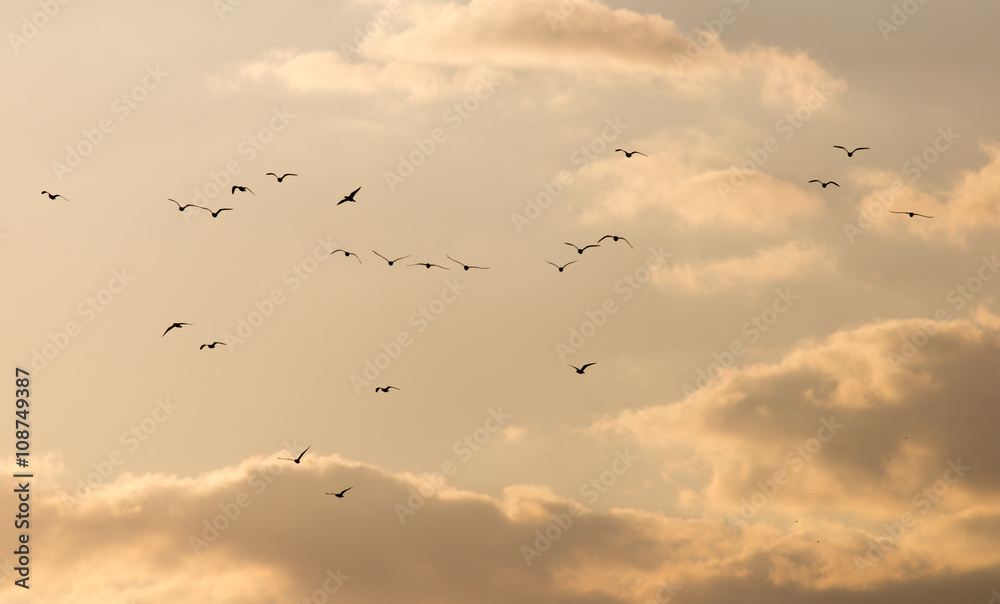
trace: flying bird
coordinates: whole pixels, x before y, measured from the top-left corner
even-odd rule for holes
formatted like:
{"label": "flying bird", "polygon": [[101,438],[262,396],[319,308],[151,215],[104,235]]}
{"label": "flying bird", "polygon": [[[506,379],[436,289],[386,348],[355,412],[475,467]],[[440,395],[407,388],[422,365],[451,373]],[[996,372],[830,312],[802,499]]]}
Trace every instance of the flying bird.
{"label": "flying bird", "polygon": [[325,494],[329,495],[333,495],[338,498],[343,498],[345,493],[353,487],[349,487],[338,493],[332,493],[328,492]]}
{"label": "flying bird", "polygon": [[209,344],[202,344],[199,348],[199,350],[206,348],[214,349],[217,345],[227,345],[223,342],[215,341],[213,343]]}
{"label": "flying bird", "polygon": [[464,270],[467,271],[471,269],[488,269],[491,267],[485,267],[469,265],[465,265],[464,263],[457,260],[447,255],[445,256],[454,262],[455,262],[463,266]]}
{"label": "flying bird", "polygon": [[295,462],[293,463],[299,464],[302,457],[305,453],[307,451],[311,448],[310,444],[297,458],[291,459],[293,458],[288,458],[280,457],[277,459],[288,460]]}
{"label": "flying bird", "polygon": [[564,271],[565,267],[573,263],[578,262],[576,261],[571,261],[561,266],[558,265],[549,261],[545,261],[548,263],[554,266],[558,269],[559,273]]}
{"label": "flying bird", "polygon": [[388,386],[386,387],[375,387],[375,392],[379,392],[380,391],[386,393],[391,389],[398,389],[396,390],[400,389],[394,386]]}
{"label": "flying bird", "polygon": [[62,197],[63,199],[68,201],[68,199],[63,196],[59,194],[54,194],[43,190],[41,193],[49,196],[50,200],[54,200],[57,198]]}
{"label": "flying bird", "polygon": [[839,184],[833,181],[823,182],[819,180],[815,179],[809,181],[809,183],[811,183],[815,182],[821,184],[821,186],[825,189],[828,185],[832,184],[838,187],[839,187]]}
{"label": "flying bird", "polygon": [[359,192],[361,187],[359,187],[353,191],[348,195],[347,195],[341,200],[336,204],[339,205],[346,202],[356,202],[354,196]]}
{"label": "flying bird", "polygon": [[634,151],[630,152],[623,149],[618,149],[614,150],[617,152],[621,152],[625,153],[626,158],[631,158],[633,154],[638,154],[643,156],[648,157],[647,155],[643,153],[638,151]]}
{"label": "flying bird", "polygon": [[183,212],[186,208],[190,207],[194,207],[206,210],[206,211],[210,211],[209,209],[195,204],[187,204],[182,206],[179,202],[170,198],[167,200],[174,202],[178,207],[179,211]]}
{"label": "flying bird", "polygon": [[588,367],[597,364],[595,363],[587,363],[581,367],[577,367],[570,365],[568,365],[575,369],[577,373],[582,375],[586,369]]}
{"label": "flying bird", "polygon": [[582,254],[585,250],[591,247],[599,247],[599,244],[591,244],[587,245],[582,248],[578,247],[571,243],[567,242],[564,244],[569,245],[575,248],[578,253],[578,254]]}
{"label": "flying bird", "polygon": [[867,150],[871,148],[865,147],[859,147],[854,149],[853,151],[849,150],[845,147],[839,145],[835,145],[832,147],[842,149],[846,152],[848,157],[852,157],[854,153],[860,150]]}
{"label": "flying bird", "polygon": [[396,262],[403,259],[410,257],[410,255],[408,255],[391,260],[373,250],[372,250],[375,254],[387,262],[390,267]]}
{"label": "flying bird", "polygon": [[221,211],[234,210],[231,208],[221,208],[218,210],[214,211],[208,210],[213,218],[217,217],[219,213],[223,212]]}
{"label": "flying bird", "polygon": [[247,187],[244,186],[234,185],[231,190],[231,193],[234,194],[238,190],[242,192],[250,192],[250,193],[255,195],[252,190],[251,190]]}
{"label": "flying bird", "polygon": [[607,238],[612,238],[616,242],[622,240],[626,242],[631,248],[633,247],[629,241],[625,238],[621,236],[613,235],[606,235],[599,239],[599,243]]}
{"label": "flying bird", "polygon": [[425,263],[416,263],[408,265],[410,266],[424,266],[429,269],[432,266],[446,270],[451,270],[446,267],[441,266],[433,263],[429,263],[423,262]]}
{"label": "flying bird", "polygon": [[193,325],[189,323],[177,322],[175,322],[165,330],[165,332],[160,336],[162,337],[166,335],[169,331],[175,328],[181,328],[186,325]]}
{"label": "flying bird", "polygon": [[282,183],[283,179],[289,176],[297,176],[297,174],[293,173],[287,173],[280,176],[272,172],[270,172],[265,174],[274,176],[277,180],[278,183]]}
{"label": "flying bird", "polygon": [[918,216],[926,218],[933,218],[933,216],[929,216],[921,214],[915,212],[903,211],[890,211],[891,213],[904,214],[908,215],[910,217]]}
{"label": "flying bird", "polygon": [[341,252],[347,257],[354,256],[361,264],[361,261],[358,255],[352,252],[347,251],[342,249],[339,249],[332,251],[330,255],[338,253],[336,252]]}

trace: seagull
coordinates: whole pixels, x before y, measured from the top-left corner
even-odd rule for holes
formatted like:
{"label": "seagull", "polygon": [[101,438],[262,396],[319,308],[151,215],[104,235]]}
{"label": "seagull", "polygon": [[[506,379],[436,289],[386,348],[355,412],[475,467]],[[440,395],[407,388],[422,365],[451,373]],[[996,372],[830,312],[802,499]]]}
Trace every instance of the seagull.
{"label": "seagull", "polygon": [[305,453],[307,451],[311,448],[310,444],[297,458],[291,459],[293,458],[288,458],[280,457],[277,459],[288,460],[295,462],[293,463],[299,464],[302,457]]}
{"label": "seagull", "polygon": [[908,215],[909,217],[920,216],[926,218],[933,218],[933,216],[929,216],[921,214],[915,212],[903,211],[890,211],[891,213],[904,214]]}
{"label": "seagull", "polygon": [[581,367],[577,367],[570,365],[568,366],[570,366],[576,370],[576,373],[583,375],[585,370],[589,366],[597,364],[595,363],[587,363]]}
{"label": "seagull", "polygon": [[54,200],[59,197],[62,197],[63,199],[68,201],[68,199],[63,196],[59,194],[54,194],[43,190],[41,193],[49,196],[50,200]]}
{"label": "seagull", "polygon": [[349,487],[338,493],[328,493],[330,492],[324,493],[328,495],[333,495],[338,498],[344,498],[344,493],[354,487]]}
{"label": "seagull", "polygon": [[566,266],[576,262],[578,261],[571,261],[561,266],[557,265],[556,264],[549,261],[545,261],[548,263],[554,266],[558,269],[559,272],[563,272]]}
{"label": "seagull", "polygon": [[199,348],[199,350],[206,348],[214,349],[217,345],[227,345],[223,342],[215,341],[213,343],[209,344],[202,344]]}
{"label": "seagull", "polygon": [[391,389],[400,389],[394,386],[388,386],[386,387],[375,387],[375,392],[379,392],[380,391],[386,393]]}
{"label": "seagull", "polygon": [[337,205],[347,202],[357,202],[354,198],[355,194],[359,192],[361,187],[359,187],[353,191],[348,195],[338,202]]}
{"label": "seagull", "polygon": [[451,256],[446,255],[449,259],[463,266],[464,270],[467,271],[471,268],[474,269],[488,269],[491,267],[483,267],[470,265],[466,265],[462,262],[450,257]]}
{"label": "seagull", "polygon": [[411,255],[408,255],[391,260],[372,250],[375,254],[384,260],[387,261],[388,265],[391,266],[396,262],[403,259],[407,258]]}
{"label": "seagull", "polygon": [[283,179],[289,176],[297,176],[297,174],[291,173],[287,173],[280,176],[272,172],[268,172],[270,173],[266,173],[266,175],[271,175],[276,177],[278,183],[282,183]]}
{"label": "seagull", "polygon": [[223,212],[221,211],[234,210],[231,208],[221,208],[218,210],[214,211],[208,210],[211,214],[213,218],[217,217],[219,213]]}
{"label": "seagull", "polygon": [[408,265],[411,266],[424,266],[429,269],[432,266],[444,269],[445,270],[451,270],[446,267],[441,266],[433,263],[416,263]]}
{"label": "seagull", "polygon": [[582,254],[585,250],[591,247],[599,247],[599,245],[597,244],[591,244],[587,245],[582,248],[580,248],[571,243],[567,242],[564,243],[567,245],[569,245],[575,248],[578,253],[578,254]]}
{"label": "seagull", "polygon": [[623,149],[618,149],[614,150],[617,152],[621,152],[625,153],[626,158],[631,158],[633,154],[638,154],[643,156],[648,157],[647,155],[643,153],[638,151],[634,151],[630,152]]}
{"label": "seagull", "polygon": [[599,242],[607,238],[612,238],[616,242],[620,240],[625,241],[630,247],[633,247],[629,241],[625,238],[621,236],[613,235],[606,235],[599,239]]}
{"label": "seagull", "polygon": [[848,157],[852,157],[854,153],[860,150],[867,150],[871,148],[866,147],[859,147],[850,152],[846,147],[844,147],[839,145],[835,145],[834,148],[841,148],[846,152]]}
{"label": "seagull", "polygon": [[202,209],[209,211],[211,211],[204,207],[194,204],[187,204],[182,206],[179,202],[170,198],[167,200],[174,202],[178,207],[179,211],[183,212],[186,208],[190,207],[194,207]]}
{"label": "seagull", "polygon": [[832,184],[839,187],[839,184],[833,181],[825,182],[825,183],[819,180],[815,179],[809,181],[810,183],[815,182],[821,184],[821,186],[825,189],[828,185]]}
{"label": "seagull", "polygon": [[235,194],[236,190],[240,190],[242,192],[250,192],[250,193],[255,195],[252,190],[251,190],[247,187],[244,186],[234,185],[231,190],[231,194]]}
{"label": "seagull", "polygon": [[330,255],[338,253],[336,252],[341,252],[347,257],[354,256],[361,264],[361,261],[357,254],[342,249],[339,249],[332,251]]}
{"label": "seagull", "polygon": [[189,325],[193,325],[189,323],[177,322],[175,322],[165,330],[165,332],[160,336],[162,337],[166,335],[169,331],[175,328],[182,328],[182,326]]}

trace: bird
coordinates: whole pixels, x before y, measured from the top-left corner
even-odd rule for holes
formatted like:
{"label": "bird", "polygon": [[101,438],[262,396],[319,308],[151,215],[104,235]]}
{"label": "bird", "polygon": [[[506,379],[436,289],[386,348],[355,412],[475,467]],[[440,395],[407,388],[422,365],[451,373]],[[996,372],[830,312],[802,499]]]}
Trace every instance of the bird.
{"label": "bird", "polygon": [[328,492],[325,494],[329,495],[333,495],[338,498],[344,498],[344,493],[354,487],[347,487],[349,488],[345,489],[338,493],[332,493]]}
{"label": "bird", "polygon": [[391,389],[400,389],[394,386],[388,386],[386,387],[375,387],[375,392],[379,392],[380,391],[386,393]]}
{"label": "bird", "polygon": [[852,157],[854,153],[860,150],[867,150],[871,148],[865,147],[861,147],[855,148],[852,152],[845,147],[838,145],[834,145],[833,148],[841,148],[846,152],[848,157]]}
{"label": "bird", "polygon": [[49,196],[50,200],[54,200],[59,197],[62,197],[63,199],[68,201],[68,199],[63,196],[59,194],[54,194],[43,190],[41,193]]}
{"label": "bird", "polygon": [[287,173],[280,176],[272,172],[268,172],[270,173],[266,173],[266,175],[271,175],[276,177],[278,183],[282,183],[283,179],[289,176],[297,176],[297,174],[293,173]]}
{"label": "bird", "polygon": [[167,200],[174,202],[178,207],[179,211],[183,212],[186,208],[190,207],[194,207],[202,209],[209,211],[208,208],[194,204],[187,204],[182,206],[179,202],[170,198]]}
{"label": "bird", "polygon": [[908,215],[909,217],[920,216],[926,218],[933,218],[933,216],[929,216],[921,214],[915,212],[903,211],[890,211],[891,213],[904,214]]}
{"label": "bird", "polygon": [[582,248],[580,248],[571,243],[567,242],[564,244],[569,245],[575,248],[578,253],[578,254],[582,254],[585,250],[591,247],[599,247],[599,244],[591,244],[587,245]]}
{"label": "bird", "polygon": [[622,240],[626,242],[631,248],[633,247],[629,241],[625,238],[621,236],[613,235],[606,235],[599,239],[599,243],[607,238],[612,238],[616,242]]}
{"label": "bird", "polygon": [[361,187],[359,187],[353,191],[348,195],[347,195],[341,200],[336,204],[339,205],[346,202],[357,202],[354,198],[355,194],[359,192]]}
{"label": "bird", "polygon": [[252,190],[251,190],[247,187],[244,186],[234,185],[231,190],[231,193],[234,194],[238,190],[242,192],[250,192],[250,193],[255,195]]}
{"label": "bird", "polygon": [[307,451],[311,448],[310,444],[297,458],[291,459],[293,458],[288,458],[280,457],[277,459],[288,460],[295,462],[293,463],[299,464],[302,457],[305,453]]}
{"label": "bird", "polygon": [[189,323],[177,322],[175,322],[165,330],[165,332],[160,336],[162,337],[166,335],[169,331],[175,328],[181,328],[186,325],[193,325]]}
{"label": "bird", "polygon": [[373,250],[372,250],[375,254],[387,262],[390,267],[396,262],[403,259],[410,257],[410,255],[408,255],[391,260]]}
{"label": "bird", "polygon": [[648,157],[647,155],[643,153],[638,151],[634,151],[630,152],[623,149],[618,149],[614,150],[617,152],[621,152],[625,153],[626,158],[630,158],[635,154],[644,155],[642,156]]}
{"label": "bird", "polygon": [[561,266],[557,265],[556,264],[549,261],[545,261],[548,263],[554,266],[558,269],[559,272],[563,272],[566,266],[576,262],[578,261],[571,261]]}
{"label": "bird", "polygon": [[464,263],[457,260],[446,255],[449,259],[463,266],[464,270],[467,271],[471,269],[488,269],[491,267],[485,267],[469,265],[465,265]]}
{"label": "bird", "polygon": [[338,249],[333,251],[332,250],[331,254],[336,254],[337,252],[341,252],[346,256],[344,257],[354,256],[361,264],[361,261],[358,255],[352,252],[347,251],[342,249]]}
{"label": "bird", "polygon": [[810,183],[815,182],[821,184],[821,186],[825,189],[828,185],[832,184],[839,187],[839,184],[833,181],[825,182],[825,183],[819,180],[815,179],[809,181]]}
{"label": "bird", "polygon": [[214,349],[217,345],[227,345],[223,342],[215,341],[213,343],[209,344],[202,344],[199,348],[199,350],[206,348]]}
{"label": "bird", "polygon": [[221,208],[218,210],[214,211],[208,210],[213,218],[217,217],[219,213],[223,212],[221,211],[234,210],[231,208]]}
{"label": "bird", "polygon": [[577,373],[582,375],[586,369],[588,367],[597,364],[595,363],[587,363],[581,367],[577,367],[570,365],[568,365],[575,369]]}
{"label": "bird", "polygon": [[451,270],[446,267],[441,266],[433,263],[420,262],[418,263],[411,264],[408,266],[424,266],[429,269],[432,266],[446,270]]}

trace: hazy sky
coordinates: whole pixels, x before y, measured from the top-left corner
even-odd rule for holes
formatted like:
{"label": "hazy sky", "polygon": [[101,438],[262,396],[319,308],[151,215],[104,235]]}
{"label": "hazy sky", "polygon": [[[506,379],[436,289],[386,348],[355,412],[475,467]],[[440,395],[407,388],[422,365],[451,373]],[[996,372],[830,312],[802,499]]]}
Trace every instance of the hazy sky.
{"label": "hazy sky", "polygon": [[[5,135],[1,148],[0,281],[7,414],[15,414],[15,366],[30,370],[30,591],[18,587],[14,418],[0,439],[5,466],[0,599],[14,603],[344,602],[619,604],[1000,602],[1000,406],[1000,257],[1000,121],[996,117],[999,6],[994,2],[723,0],[688,2],[564,0],[182,1],[157,3],[9,0],[2,14]],[[355,203],[336,203],[360,185]]]}

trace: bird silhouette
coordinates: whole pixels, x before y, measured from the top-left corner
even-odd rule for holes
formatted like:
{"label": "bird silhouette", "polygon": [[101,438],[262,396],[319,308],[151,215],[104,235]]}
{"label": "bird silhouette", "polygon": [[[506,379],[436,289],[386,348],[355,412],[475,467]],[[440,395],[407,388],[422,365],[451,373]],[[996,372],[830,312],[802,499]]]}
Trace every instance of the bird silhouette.
{"label": "bird silhouette", "polygon": [[289,176],[297,176],[297,174],[293,173],[287,173],[280,176],[272,172],[270,172],[265,174],[274,176],[277,180],[278,183],[282,183],[283,179]]}
{"label": "bird silhouette", "polygon": [[209,344],[202,344],[199,348],[199,350],[206,348],[214,349],[217,345],[227,345],[223,342],[215,341],[213,343]]}
{"label": "bird silhouette", "polygon": [[933,216],[929,216],[921,214],[915,212],[903,211],[890,211],[891,213],[904,214],[908,215],[910,217],[918,216],[926,218],[933,218]]}
{"label": "bird silhouette", "polygon": [[548,263],[554,266],[558,269],[559,273],[564,271],[565,267],[573,263],[578,262],[576,261],[571,261],[561,266],[558,265],[549,261],[545,261]]}
{"label": "bird silhouette", "polygon": [[625,238],[621,236],[613,235],[606,235],[599,239],[599,243],[607,238],[612,238],[616,242],[620,240],[624,241],[632,248],[632,244]]}
{"label": "bird silhouette", "polygon": [[464,270],[467,271],[471,269],[488,269],[491,267],[485,267],[469,265],[465,265],[464,263],[457,260],[447,255],[445,256],[453,261],[463,266]]}
{"label": "bird silhouette", "polygon": [[446,267],[432,263],[419,262],[417,263],[411,264],[408,266],[424,266],[429,269],[433,266],[439,268],[446,270],[451,270]]}
{"label": "bird silhouette", "polygon": [[49,196],[50,200],[55,200],[55,199],[60,197],[68,201],[68,199],[63,196],[59,194],[54,194],[43,190],[41,193]]}
{"label": "bird silhouette", "polygon": [[219,213],[223,212],[221,211],[234,210],[231,208],[221,208],[218,210],[214,211],[208,210],[213,218],[217,217]]}
{"label": "bird silhouette", "polygon": [[815,182],[821,184],[821,186],[825,189],[828,185],[832,184],[838,187],[839,187],[839,184],[833,181],[823,182],[819,180],[815,179],[809,181],[809,183],[811,183]]}
{"label": "bird silhouette", "polygon": [[325,494],[329,495],[333,495],[338,498],[343,498],[345,493],[353,487],[349,487],[338,493],[332,493],[328,492]]}
{"label": "bird silhouette", "polygon": [[845,147],[839,145],[835,145],[832,147],[842,149],[846,152],[848,157],[852,157],[854,153],[860,150],[867,150],[871,148],[865,147],[859,147],[854,149],[853,151],[849,150]]}
{"label": "bird silhouette", "polygon": [[380,391],[386,393],[391,389],[400,389],[394,386],[388,386],[386,387],[375,387],[375,392],[379,392]]}
{"label": "bird silhouette", "polygon": [[567,242],[564,244],[569,245],[575,248],[578,254],[582,254],[585,250],[591,247],[599,247],[599,244],[591,244],[587,245],[582,248],[578,247],[575,245],[571,243]]}
{"label": "bird silhouette", "polygon": [[174,202],[178,207],[179,211],[183,212],[186,208],[193,207],[199,208],[207,211],[211,211],[207,208],[194,204],[187,204],[182,206],[179,202],[170,198],[167,200]]}
{"label": "bird silhouette", "polygon": [[291,459],[293,458],[288,458],[280,457],[277,459],[288,460],[295,462],[293,463],[299,464],[302,457],[305,453],[307,451],[311,448],[310,444],[297,458]]}
{"label": "bird silhouette", "polygon": [[582,375],[586,369],[588,367],[597,364],[595,363],[587,363],[581,367],[577,367],[570,365],[568,365],[575,369],[577,373]]}
{"label": "bird silhouette", "polygon": [[410,257],[410,255],[408,255],[391,260],[373,250],[372,250],[375,254],[387,262],[389,266],[393,266],[394,263],[400,260]]}
{"label": "bird silhouette", "polygon": [[354,256],[361,264],[361,261],[358,255],[352,252],[347,251],[342,249],[339,249],[332,251],[331,254],[336,254],[337,252],[341,252],[347,257]]}
{"label": "bird silhouette", "polygon": [[249,192],[254,195],[253,191],[249,189],[250,188],[244,186],[234,185],[231,190],[231,193],[234,194],[238,190],[242,192]]}
{"label": "bird silhouette", "polygon": [[353,191],[348,195],[347,195],[341,200],[336,204],[339,205],[346,202],[356,202],[354,196],[359,192],[361,187],[359,187]]}
{"label": "bird silhouette", "polygon": [[631,158],[633,154],[638,154],[643,156],[648,157],[647,155],[643,153],[638,151],[634,151],[630,152],[623,149],[618,149],[614,150],[617,152],[621,152],[625,153],[626,158]]}
{"label": "bird silhouette", "polygon": [[186,325],[193,325],[189,323],[177,322],[175,322],[165,330],[161,336],[162,337],[166,335],[169,331],[175,328],[181,328]]}

